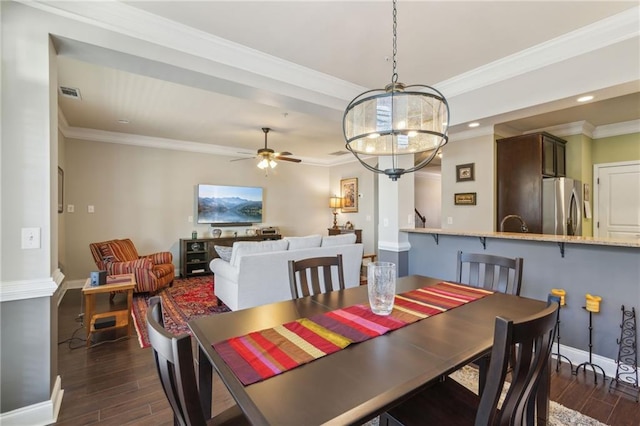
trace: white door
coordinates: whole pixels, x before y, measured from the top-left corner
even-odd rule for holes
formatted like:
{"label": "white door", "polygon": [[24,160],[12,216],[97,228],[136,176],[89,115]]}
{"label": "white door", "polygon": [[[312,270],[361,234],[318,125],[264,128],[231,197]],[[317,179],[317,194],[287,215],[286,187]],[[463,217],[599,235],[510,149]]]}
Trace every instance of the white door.
{"label": "white door", "polygon": [[596,187],[594,191],[594,219],[595,223],[594,236],[621,239],[629,239],[640,240],[640,162],[629,162],[594,165],[594,182]]}

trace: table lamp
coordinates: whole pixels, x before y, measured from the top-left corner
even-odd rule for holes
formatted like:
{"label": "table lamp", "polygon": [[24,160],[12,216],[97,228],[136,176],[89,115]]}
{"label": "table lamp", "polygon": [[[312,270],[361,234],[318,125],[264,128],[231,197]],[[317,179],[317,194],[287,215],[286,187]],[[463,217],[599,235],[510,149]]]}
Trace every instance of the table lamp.
{"label": "table lamp", "polygon": [[337,223],[337,209],[341,208],[343,203],[343,199],[340,197],[336,196],[332,196],[331,198],[330,196],[330,201],[329,205],[333,210],[334,219],[333,220],[333,228],[336,229],[338,228]]}

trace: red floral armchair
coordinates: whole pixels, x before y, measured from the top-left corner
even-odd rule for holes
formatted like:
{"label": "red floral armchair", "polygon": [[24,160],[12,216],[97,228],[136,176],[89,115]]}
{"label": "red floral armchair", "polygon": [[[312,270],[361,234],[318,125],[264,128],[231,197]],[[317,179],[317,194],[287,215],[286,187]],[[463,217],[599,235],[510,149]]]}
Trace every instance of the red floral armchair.
{"label": "red floral armchair", "polygon": [[108,275],[126,274],[130,273],[134,274],[137,284],[133,292],[149,292],[154,293],[171,284],[175,275],[175,268],[172,262],[172,254],[168,252],[155,253],[143,256],[139,255],[131,239],[121,239],[119,240],[112,240],[90,244],[91,253],[97,266],[100,270],[106,270]]}

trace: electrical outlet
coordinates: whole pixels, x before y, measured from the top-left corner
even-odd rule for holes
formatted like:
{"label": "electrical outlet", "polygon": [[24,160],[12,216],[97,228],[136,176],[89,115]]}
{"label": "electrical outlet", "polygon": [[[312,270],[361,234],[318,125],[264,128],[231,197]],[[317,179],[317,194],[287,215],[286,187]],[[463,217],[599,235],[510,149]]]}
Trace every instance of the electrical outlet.
{"label": "electrical outlet", "polygon": [[447,224],[451,225],[452,223],[453,225],[453,218],[451,217],[447,217]]}
{"label": "electrical outlet", "polygon": [[389,226],[389,222],[388,218],[384,218],[383,221],[383,225],[384,227],[388,227]]}
{"label": "electrical outlet", "polygon": [[22,228],[21,233],[21,249],[40,249],[40,228]]}
{"label": "electrical outlet", "polygon": [[93,213],[95,212],[95,208],[94,205],[88,205],[87,208],[87,212],[89,213]]}
{"label": "electrical outlet", "polygon": [[191,216],[188,216],[188,223],[193,223],[193,216],[189,215]]}

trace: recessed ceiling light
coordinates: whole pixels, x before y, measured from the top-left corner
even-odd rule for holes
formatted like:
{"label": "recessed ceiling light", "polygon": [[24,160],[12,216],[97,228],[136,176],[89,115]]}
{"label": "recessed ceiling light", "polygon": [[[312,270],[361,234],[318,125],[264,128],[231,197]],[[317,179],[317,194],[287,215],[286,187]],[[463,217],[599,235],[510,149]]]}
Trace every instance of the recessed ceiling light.
{"label": "recessed ceiling light", "polygon": [[118,119],[117,122],[121,124],[128,124],[131,122],[127,119]]}
{"label": "recessed ceiling light", "polygon": [[587,96],[583,96],[577,99],[577,102],[586,102],[591,100],[595,97],[591,95],[585,95]]}
{"label": "recessed ceiling light", "polygon": [[473,128],[477,127],[481,124],[478,122],[473,122],[468,124],[468,127]]}

